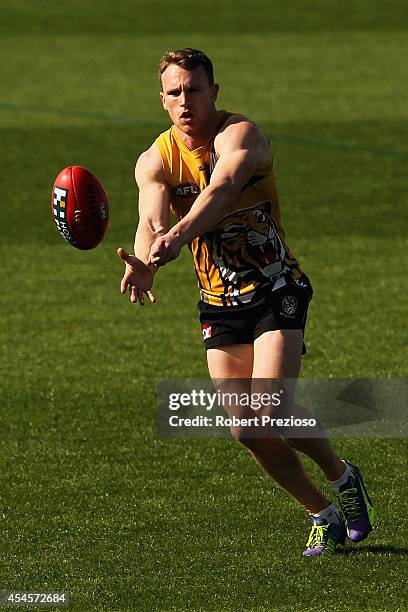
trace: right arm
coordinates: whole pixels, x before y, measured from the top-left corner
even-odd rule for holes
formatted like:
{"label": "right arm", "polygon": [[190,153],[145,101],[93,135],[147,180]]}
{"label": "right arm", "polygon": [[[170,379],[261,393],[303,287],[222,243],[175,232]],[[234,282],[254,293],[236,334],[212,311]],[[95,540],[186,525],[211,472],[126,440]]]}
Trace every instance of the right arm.
{"label": "right arm", "polygon": [[[170,200],[169,189],[165,179],[161,156],[155,144],[154,144],[138,158],[135,169],[135,179],[139,189],[139,221],[135,237],[134,248],[135,255],[147,265],[151,246],[158,237],[167,233],[169,228],[169,206]],[[157,269],[152,267],[153,272]]]}
{"label": "right arm", "polygon": [[118,249],[118,254],[126,263],[126,269],[121,284],[121,292],[125,293],[129,288],[130,298],[134,304],[138,301],[142,306],[144,302],[143,294],[146,293],[151,301],[155,302],[155,297],[151,289],[157,267],[148,263],[150,248],[157,238],[167,233],[169,228],[169,215],[170,193],[165,177],[161,157],[157,148],[154,144],[138,158],[135,169],[135,177],[139,190],[139,220],[134,243],[134,256],[129,256],[123,248]]}

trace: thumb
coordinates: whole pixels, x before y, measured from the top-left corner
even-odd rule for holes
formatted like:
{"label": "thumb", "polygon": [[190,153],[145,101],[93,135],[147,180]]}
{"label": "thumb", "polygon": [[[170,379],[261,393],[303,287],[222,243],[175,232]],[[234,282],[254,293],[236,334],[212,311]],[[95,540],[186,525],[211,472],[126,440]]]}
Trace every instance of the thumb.
{"label": "thumb", "polygon": [[153,260],[159,257],[161,249],[160,250],[160,245],[159,243],[158,245],[156,240],[151,246],[148,260],[149,264],[151,264],[155,261]]}
{"label": "thumb", "polygon": [[129,254],[121,247],[120,246],[117,250],[117,253],[120,258],[126,262],[129,257]]}

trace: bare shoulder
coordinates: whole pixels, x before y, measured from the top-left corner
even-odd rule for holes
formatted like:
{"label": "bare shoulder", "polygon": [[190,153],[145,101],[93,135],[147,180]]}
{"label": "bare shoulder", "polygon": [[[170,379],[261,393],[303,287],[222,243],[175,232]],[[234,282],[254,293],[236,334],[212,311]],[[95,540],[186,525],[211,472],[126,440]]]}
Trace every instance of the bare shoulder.
{"label": "bare shoulder", "polygon": [[135,178],[138,185],[146,181],[165,182],[165,178],[162,160],[158,149],[155,143],[153,143],[150,148],[143,152],[139,157],[136,163],[135,170]]}
{"label": "bare shoulder", "polygon": [[241,149],[256,149],[258,161],[258,165],[269,165],[272,161],[272,156],[268,139],[259,128],[255,122],[244,116],[238,115],[232,115],[222,127],[214,140],[214,144],[217,154],[221,154],[230,150]]}

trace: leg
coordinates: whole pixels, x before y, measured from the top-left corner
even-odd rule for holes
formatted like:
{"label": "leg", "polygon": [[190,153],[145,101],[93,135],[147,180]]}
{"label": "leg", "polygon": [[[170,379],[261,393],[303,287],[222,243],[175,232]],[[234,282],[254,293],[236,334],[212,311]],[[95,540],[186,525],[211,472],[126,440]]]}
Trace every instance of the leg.
{"label": "leg", "polygon": [[[316,487],[306,473],[296,453],[282,437],[262,438],[248,438],[236,431],[233,431],[234,436],[248,448],[253,456],[262,468],[279,484],[290,493],[311,513],[317,513],[327,506],[329,502]],[[212,379],[234,378],[245,379],[251,379],[253,367],[254,349],[252,345],[247,344],[243,345],[230,345],[219,348],[215,348],[207,350],[207,356],[209,371]]]}
{"label": "leg", "polygon": [[[303,339],[302,330],[280,330],[263,333],[255,342],[254,349],[254,362],[253,377],[267,379],[297,379],[300,370],[301,350]],[[294,448],[306,454],[316,462],[322,470],[328,480],[334,481],[340,478],[344,472],[345,466],[336,454],[327,437],[317,438],[296,438],[288,439],[288,443]],[[296,415],[308,418],[312,415],[301,406],[295,406]]]}
{"label": "leg", "polygon": [[[365,538],[372,531],[375,519],[375,514],[360,471],[358,467],[347,462],[347,468],[337,455],[326,437],[320,438],[298,439],[287,440],[291,445],[311,457],[322,469],[328,480],[338,481],[338,488],[335,484],[336,497],[342,510],[347,528],[347,533],[350,540],[357,542]],[[259,378],[261,384],[263,379],[296,379],[300,369],[300,358],[303,334],[300,330],[283,330],[263,333],[254,343],[254,362],[253,375],[254,379]],[[331,536],[336,544],[344,540],[344,527],[329,524],[326,533],[329,542]],[[316,543],[313,538],[313,528],[307,551],[303,554],[310,555],[319,554],[322,550],[320,540]],[[296,405],[296,413],[304,414],[308,417],[308,412]],[[326,542],[324,547],[329,550],[332,546]]]}

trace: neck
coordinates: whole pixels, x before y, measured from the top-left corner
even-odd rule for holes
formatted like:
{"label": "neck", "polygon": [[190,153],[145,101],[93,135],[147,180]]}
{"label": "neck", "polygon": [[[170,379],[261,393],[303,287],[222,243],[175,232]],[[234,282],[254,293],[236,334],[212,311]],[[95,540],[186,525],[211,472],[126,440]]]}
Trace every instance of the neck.
{"label": "neck", "polygon": [[203,129],[196,133],[186,133],[181,130],[176,126],[175,128],[180,138],[184,143],[188,149],[193,150],[198,148],[207,144],[214,134],[218,123],[219,117],[218,111],[214,108],[214,112],[211,117],[207,122]]}

